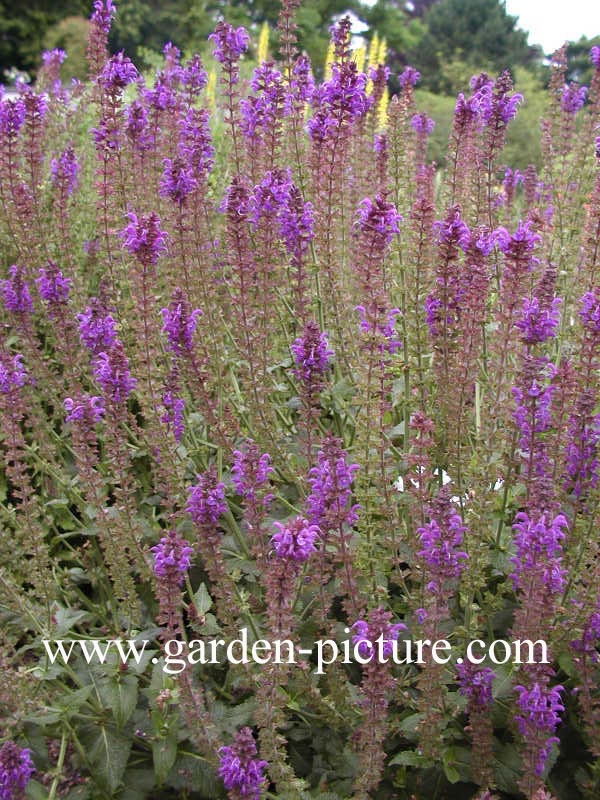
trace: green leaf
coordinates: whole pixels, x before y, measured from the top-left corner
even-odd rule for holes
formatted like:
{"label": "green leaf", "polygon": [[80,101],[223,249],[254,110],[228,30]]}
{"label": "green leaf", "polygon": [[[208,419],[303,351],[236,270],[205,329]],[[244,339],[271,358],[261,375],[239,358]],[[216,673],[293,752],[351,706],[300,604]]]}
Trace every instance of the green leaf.
{"label": "green leaf", "polygon": [[168,785],[173,788],[178,789],[193,788],[194,793],[198,793],[200,797],[213,799],[222,795],[219,790],[220,782],[217,777],[216,767],[205,759],[192,753],[180,755],[177,759],[168,778]]}
{"label": "green leaf", "polygon": [[125,735],[113,726],[101,725],[100,731],[92,745],[89,754],[90,762],[95,768],[93,774],[97,782],[111,793],[114,793],[121,783],[127,764],[132,745],[131,738]]}
{"label": "green leaf", "polygon": [[98,688],[103,703],[112,710],[113,716],[119,728],[123,727],[135,710],[137,702],[138,688],[137,678],[131,674],[123,676],[119,674],[115,676],[111,676],[99,682]]}
{"label": "green leaf", "polygon": [[155,741],[152,745],[153,760],[155,772],[158,784],[163,785],[175,762],[177,755],[177,730],[174,728],[169,730],[168,735]]}
{"label": "green leaf", "polygon": [[197,591],[194,595],[194,603],[199,616],[204,616],[209,611],[213,604],[213,602],[204,583],[202,583]]}
{"label": "green leaf", "polygon": [[47,800],[48,796],[48,792],[44,786],[35,780],[31,780],[28,784],[26,790],[25,795],[32,800]]}
{"label": "green leaf", "polygon": [[395,755],[389,763],[390,766],[402,766],[423,767],[427,764],[427,760],[422,755],[415,752],[406,750],[408,751],[403,751]]}

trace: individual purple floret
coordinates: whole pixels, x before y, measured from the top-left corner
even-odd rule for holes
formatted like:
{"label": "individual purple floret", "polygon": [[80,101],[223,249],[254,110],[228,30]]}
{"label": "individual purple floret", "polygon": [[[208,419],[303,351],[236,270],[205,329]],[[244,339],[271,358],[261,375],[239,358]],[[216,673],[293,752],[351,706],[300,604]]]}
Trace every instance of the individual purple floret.
{"label": "individual purple floret", "polygon": [[9,270],[10,278],[0,281],[0,292],[2,295],[5,308],[11,313],[20,314],[30,313],[33,308],[33,303],[27,282],[24,277],[24,271],[22,267],[16,265],[12,265]]}
{"label": "individual purple floret", "polygon": [[190,515],[195,523],[199,525],[215,525],[219,519],[227,510],[227,504],[225,500],[225,485],[217,480],[215,469],[210,469],[197,477],[198,483],[188,489],[190,496],[185,509]]}
{"label": "individual purple floret", "polygon": [[537,519],[531,519],[526,512],[518,512],[513,525],[516,554],[511,560],[514,568],[511,578],[516,589],[520,588],[523,580],[535,570],[542,570],[543,583],[549,593],[555,595],[563,591],[566,581],[566,570],[561,566],[562,542],[566,536],[564,530],[569,526],[565,516],[560,514],[553,518],[546,512]]}
{"label": "individual purple floret", "polygon": [[77,187],[78,183],[78,176],[80,168],[73,148],[70,144],[61,154],[58,159],[52,159],[51,164],[51,174],[54,185],[65,188],[66,191],[70,196]]}
{"label": "individual purple floret", "polygon": [[461,664],[457,664],[457,669],[459,684],[459,691],[461,695],[467,697],[472,705],[481,708],[489,708],[492,704],[493,700],[492,693],[492,686],[495,675],[494,671],[488,667],[483,667],[474,664],[467,660]]}
{"label": "individual purple floret", "polygon": [[139,215],[131,212],[127,214],[130,221],[120,234],[124,241],[124,247],[131,253],[136,256],[141,263],[146,266],[156,264],[159,258],[166,250],[166,233],[160,229],[160,219],[154,211],[148,215]]}
{"label": "individual purple floret", "polygon": [[219,773],[231,800],[260,800],[265,780],[263,771],[268,765],[267,761],[256,759],[257,749],[250,728],[245,727],[235,734],[233,745],[220,748],[219,752],[220,758]]}
{"label": "individual purple floret", "polygon": [[242,54],[246,52],[250,42],[250,38],[248,33],[244,27],[239,27],[235,29],[228,23],[224,21],[220,21],[217,25],[214,32],[207,38],[215,44],[213,55],[221,64],[230,64],[238,60]]}
{"label": "individual purple floret", "polygon": [[308,560],[311,554],[316,551],[315,542],[321,533],[316,525],[312,525],[302,517],[297,517],[293,522],[284,524],[275,520],[274,525],[278,530],[272,537],[272,543],[276,553],[279,558],[302,562]]}
{"label": "individual purple floret", "polygon": [[164,323],[162,332],[167,334],[168,342],[168,349],[177,355],[182,355],[192,350],[194,336],[198,319],[202,314],[200,309],[191,310],[190,306],[182,289],[177,287],[173,294],[173,298],[168,308],[161,309]]}
{"label": "individual purple floret", "polygon": [[104,307],[97,298],[90,298],[90,304],[83,313],[76,315],[79,325],[80,339],[92,354],[96,355],[103,351],[109,351],[117,339],[116,324],[111,314],[107,313]]}
{"label": "individual purple floret", "polygon": [[35,281],[40,295],[44,301],[50,305],[55,305],[66,304],[69,298],[69,294],[72,283],[70,279],[64,277],[62,272],[54,262],[49,261],[46,268],[39,268],[39,276]]}
{"label": "individual purple floret", "polygon": [[560,714],[564,709],[561,699],[562,686],[558,685],[551,688],[541,686],[536,682],[531,690],[519,685],[515,687],[515,691],[519,693],[517,704],[519,712],[515,717],[521,735],[529,740],[540,734],[548,736],[539,750],[535,771],[538,776],[542,775],[553,743],[558,743],[559,739],[553,735],[560,722]]}
{"label": "individual purple floret", "polygon": [[136,81],[138,77],[138,71],[129,58],[121,51],[110,57],[99,76],[100,83],[108,90],[119,90]]}
{"label": "individual purple floret", "polygon": [[180,538],[174,530],[170,530],[166,536],[161,538],[160,542],[151,548],[154,555],[154,572],[156,576],[163,578],[170,574],[173,575],[178,572],[177,578],[180,583],[184,580],[185,575],[191,564],[191,557],[193,553],[193,549],[187,540]]}
{"label": "individual purple floret", "polygon": [[521,318],[515,322],[515,326],[522,331],[522,341],[528,345],[542,343],[555,336],[560,320],[560,310],[562,303],[561,298],[554,298],[550,309],[541,307],[537,296],[531,299],[525,298],[521,313]]}
{"label": "individual purple floret", "polygon": [[22,363],[23,357],[21,354],[17,354],[11,358],[6,354],[0,354],[0,391],[4,394],[9,394],[12,390],[20,388],[27,382],[28,376],[26,371]]}
{"label": "individual purple floret", "polygon": [[16,800],[21,797],[35,770],[31,757],[30,749],[21,748],[12,741],[6,741],[0,749],[0,800]]}
{"label": "individual purple floret", "polygon": [[137,384],[136,380],[130,375],[129,362],[125,354],[121,343],[117,340],[109,352],[101,352],[96,356],[93,366],[94,376],[103,389],[106,395],[115,403],[125,402]]}
{"label": "individual purple floret", "polygon": [[327,334],[321,331],[317,323],[310,320],[305,326],[303,334],[292,343],[291,348],[296,365],[294,372],[297,380],[301,380],[308,385],[320,382],[331,366],[334,351],[330,349]]}
{"label": "individual purple floret", "polygon": [[66,418],[66,422],[84,422],[93,425],[101,421],[105,413],[105,406],[103,398],[98,396],[86,396],[77,400],[67,397],[64,401],[64,407],[67,413]]}
{"label": "individual purple floret", "polygon": [[563,87],[561,98],[561,107],[563,111],[569,114],[575,114],[582,108],[585,103],[588,90],[586,86],[579,87],[577,84],[570,84]]}

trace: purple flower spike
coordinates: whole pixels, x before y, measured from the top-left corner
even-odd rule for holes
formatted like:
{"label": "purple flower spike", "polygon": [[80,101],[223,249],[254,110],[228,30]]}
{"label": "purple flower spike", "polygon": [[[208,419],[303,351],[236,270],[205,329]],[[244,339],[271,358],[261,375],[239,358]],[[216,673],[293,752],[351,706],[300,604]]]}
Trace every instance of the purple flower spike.
{"label": "purple flower spike", "polygon": [[492,704],[493,700],[492,693],[492,687],[493,681],[496,676],[492,668],[479,666],[467,661],[461,664],[457,664],[457,670],[459,682],[459,690],[460,694],[468,698],[472,705],[481,708],[489,708]]}
{"label": "purple flower spike", "polygon": [[416,113],[411,120],[411,125],[415,131],[417,133],[421,135],[430,135],[435,127],[435,121],[429,117],[424,113]]}
{"label": "purple flower spike", "polygon": [[311,321],[306,324],[302,335],[292,343],[291,347],[297,367],[294,372],[297,380],[302,380],[308,385],[320,382],[331,365],[334,353],[329,347],[328,339],[326,332],[321,332],[316,322]]}
{"label": "purple flower spike", "polygon": [[91,16],[90,21],[99,28],[100,28],[107,36],[110,30],[112,20],[116,13],[116,9],[112,0],[95,0],[94,5],[94,10]]}
{"label": "purple flower spike", "polygon": [[272,536],[272,543],[276,553],[279,558],[302,562],[308,560],[311,554],[316,551],[315,542],[320,533],[319,529],[316,525],[312,525],[301,517],[297,517],[293,522],[285,524],[275,521],[274,526],[279,530]]}
{"label": "purple flower spike", "polygon": [[103,398],[96,396],[87,396],[78,400],[74,400],[71,398],[66,397],[63,404],[67,414],[64,421],[68,422],[84,422],[88,425],[92,426],[101,421],[105,413],[105,407]]}
{"label": "purple flower spike", "polygon": [[193,168],[189,166],[181,159],[165,159],[164,164],[165,168],[161,180],[159,193],[163,197],[167,197],[180,204],[197,188],[198,184],[197,180],[193,176]]}
{"label": "purple flower spike", "polygon": [[408,87],[414,87],[419,81],[421,76],[420,72],[411,66],[407,66],[404,70],[398,77],[399,83],[402,89],[406,89]]}
{"label": "purple flower spike", "polygon": [[0,391],[4,394],[9,394],[15,389],[21,388],[27,381],[28,376],[26,371],[22,364],[23,356],[18,354],[11,358],[3,353],[0,357]]}
{"label": "purple flower spike", "polygon": [[76,157],[75,152],[72,146],[68,146],[57,159],[52,159],[51,164],[51,172],[53,184],[56,186],[63,187],[68,195],[72,194],[77,187],[80,167]]}
{"label": "purple flower spike", "polygon": [[589,55],[590,61],[596,69],[600,68],[600,46],[593,46],[590,50]]}
{"label": "purple flower spike", "polygon": [[117,341],[108,353],[100,352],[96,357],[93,364],[94,376],[108,397],[115,403],[125,402],[137,384],[136,380],[132,377],[129,368],[129,362],[125,354],[121,343]]}
{"label": "purple flower spike", "polygon": [[[232,479],[238,495],[252,501],[256,498],[257,490],[268,483],[270,474],[274,472],[270,455],[266,453],[259,455],[260,451],[256,443],[250,442],[243,452],[238,450],[234,451],[234,462],[232,468]],[[273,495],[268,494],[264,501],[269,502]]]}
{"label": "purple flower spike", "polygon": [[39,268],[39,276],[35,281],[42,299],[51,306],[56,305],[67,304],[69,297],[69,293],[72,281],[64,276],[62,272],[55,263],[49,261],[47,268]]}
{"label": "purple flower spike", "polygon": [[220,748],[219,752],[220,758],[219,773],[231,798],[248,798],[248,800],[260,800],[265,780],[263,769],[269,765],[266,761],[256,759],[257,751],[251,730],[246,727],[236,733],[233,745]]}
{"label": "purple flower spike", "polygon": [[582,86],[580,87],[575,84],[570,84],[563,87],[561,99],[561,108],[565,113],[574,115],[582,108],[585,103],[588,90],[586,86]]}
{"label": "purple flower spike", "polygon": [[239,27],[235,29],[228,23],[224,21],[220,21],[217,25],[214,32],[207,38],[215,44],[213,55],[221,64],[231,64],[239,59],[241,55],[247,51],[250,42],[250,38],[248,33],[244,27]]}
{"label": "purple flower spike", "polygon": [[159,258],[166,250],[166,233],[160,229],[160,218],[153,212],[148,215],[142,215],[138,216],[131,211],[128,215],[130,222],[120,234],[124,241],[124,247],[131,253],[136,256],[141,263],[146,266],[156,264]]}
{"label": "purple flower spike", "polygon": [[0,281],[0,294],[2,294],[4,304],[7,311],[17,314],[25,314],[30,313],[33,309],[33,302],[29,290],[28,285],[24,278],[24,269],[16,265],[12,265],[9,270],[10,279]]}
{"label": "purple flower spike", "polygon": [[542,569],[544,585],[550,594],[555,595],[563,591],[566,581],[566,570],[561,566],[562,542],[566,536],[564,530],[569,526],[565,516],[560,514],[553,518],[544,512],[538,519],[532,518],[525,512],[519,512],[514,523],[516,554],[511,560],[514,566],[511,578],[516,589],[520,588],[524,579],[534,571]]}
{"label": "purple flower spike", "polygon": [[216,472],[213,468],[201,475],[197,475],[198,484],[189,488],[190,496],[187,503],[186,510],[197,525],[215,525],[221,515],[227,511],[227,505],[225,501],[225,486],[222,482],[218,482]]}
{"label": "purple flower spike", "polygon": [[160,309],[164,322],[162,330],[168,336],[168,349],[177,355],[181,355],[192,350],[193,340],[197,325],[197,320],[202,314],[200,309],[191,310],[183,291],[178,287],[174,291],[172,300],[168,308]]}
{"label": "purple flower spike", "polygon": [[136,81],[138,77],[138,72],[136,68],[129,58],[121,51],[110,58],[103,69],[99,77],[99,82],[108,90],[121,90],[126,86]]}
{"label": "purple flower spike", "polygon": [[562,301],[560,298],[554,298],[550,309],[540,307],[539,300],[534,296],[531,300],[525,298],[522,309],[521,317],[514,325],[522,331],[522,339],[524,343],[530,345],[538,343],[542,343],[555,336],[559,324]]}
{"label": "purple flower spike", "polygon": [[185,575],[191,564],[191,557],[193,553],[193,549],[187,540],[180,538],[174,530],[170,530],[166,536],[162,538],[158,544],[151,548],[154,555],[154,572],[157,577],[162,578],[172,575],[176,577],[177,582],[181,583],[184,579]]}
{"label": "purple flower spike", "polygon": [[347,464],[347,454],[340,446],[340,440],[329,436],[325,441],[322,449],[318,454],[318,464],[310,470],[309,477],[311,492],[307,499],[307,505],[310,522],[316,525],[324,532],[346,525],[351,526],[357,521],[359,505],[351,505],[354,474],[359,468],[359,464]]}
{"label": "purple flower spike", "polygon": [[438,579],[451,579],[458,578],[464,569],[468,554],[458,549],[462,543],[466,527],[462,522],[460,515],[456,513],[450,513],[447,518],[439,521],[433,518],[427,525],[416,529],[421,541],[422,549],[418,554],[432,570]]}
{"label": "purple flower spike", "polygon": [[515,717],[521,735],[528,739],[533,738],[540,734],[548,734],[544,744],[539,750],[535,771],[538,776],[542,775],[553,743],[559,743],[558,737],[552,735],[560,722],[560,712],[565,711],[561,699],[561,693],[565,689],[559,685],[549,689],[536,682],[531,689],[521,686],[515,686],[515,691],[520,694],[516,704],[521,711]]}
{"label": "purple flower spike", "polygon": [[15,800],[21,797],[35,770],[31,757],[30,750],[19,748],[13,741],[6,741],[0,749],[0,800]]}
{"label": "purple flower spike", "polygon": [[382,642],[381,655],[385,658],[389,658],[393,652],[393,642],[397,641],[400,632],[407,629],[403,623],[390,624],[391,614],[380,607],[370,612],[369,621],[363,620],[358,620],[351,626],[356,632],[351,639],[362,657],[373,659],[378,657],[378,641],[383,635]]}
{"label": "purple flower spike", "polygon": [[93,355],[97,355],[101,352],[110,350],[117,339],[115,319],[107,313],[103,306],[97,298],[90,298],[90,304],[83,313],[76,315],[79,325],[80,339]]}

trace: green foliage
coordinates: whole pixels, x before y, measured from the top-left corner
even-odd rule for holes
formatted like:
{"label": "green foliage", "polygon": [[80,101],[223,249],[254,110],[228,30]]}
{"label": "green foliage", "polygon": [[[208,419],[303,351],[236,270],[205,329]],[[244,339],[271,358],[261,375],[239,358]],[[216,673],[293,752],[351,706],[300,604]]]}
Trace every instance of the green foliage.
{"label": "green foliage", "polygon": [[539,55],[538,50],[527,45],[527,34],[516,27],[516,18],[507,14],[504,5],[496,0],[443,0],[431,8],[424,20],[428,30],[412,55],[415,64],[422,72],[424,86],[432,91],[448,93],[453,89],[444,74],[443,63],[458,58],[473,66],[473,72],[482,65],[482,54],[494,73],[504,69],[532,63]]}
{"label": "green foliage", "polygon": [[85,79],[88,71],[86,59],[86,45],[88,33],[88,20],[80,16],[69,16],[48,29],[44,39],[44,47],[48,50],[59,48],[64,50],[67,54],[67,58],[61,69],[62,80],[68,83],[72,78]]}

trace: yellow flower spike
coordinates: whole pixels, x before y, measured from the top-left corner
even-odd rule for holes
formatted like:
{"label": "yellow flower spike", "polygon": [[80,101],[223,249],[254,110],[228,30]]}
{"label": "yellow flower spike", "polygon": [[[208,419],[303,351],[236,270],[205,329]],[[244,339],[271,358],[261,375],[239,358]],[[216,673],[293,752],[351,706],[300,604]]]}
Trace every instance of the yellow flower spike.
{"label": "yellow flower spike", "polygon": [[380,39],[376,31],[373,36],[369,50],[368,62],[366,72],[368,78],[365,90],[366,94],[369,95],[373,92],[373,86],[372,82],[368,76],[369,76],[371,68],[377,67],[377,61],[380,45]]}
{"label": "yellow flower spike", "polygon": [[387,54],[387,43],[385,37],[381,41],[379,47],[377,58],[377,65],[385,65]]}
{"label": "yellow flower spike", "polygon": [[366,49],[363,45],[354,51],[354,60],[356,64],[357,68],[357,72],[360,73],[364,71],[365,64],[366,58]]}
{"label": "yellow flower spike", "polygon": [[207,84],[206,89],[206,96],[208,105],[210,110],[214,112],[216,105],[216,73],[214,69],[209,72]]}
{"label": "yellow flower spike", "polygon": [[334,63],[335,55],[335,46],[332,40],[330,42],[327,53],[325,62],[324,75],[324,80],[326,81],[330,80],[332,73],[332,64]]}
{"label": "yellow flower spike", "polygon": [[385,129],[387,126],[387,113],[389,102],[389,91],[387,86],[386,86],[380,101],[378,109],[378,127],[381,129]]}
{"label": "yellow flower spike", "polygon": [[260,64],[267,60],[268,52],[270,33],[270,29],[267,21],[265,21],[261,28],[258,41],[257,52],[257,62]]}

